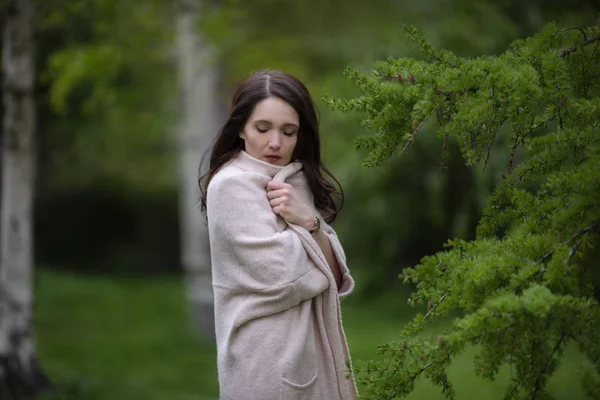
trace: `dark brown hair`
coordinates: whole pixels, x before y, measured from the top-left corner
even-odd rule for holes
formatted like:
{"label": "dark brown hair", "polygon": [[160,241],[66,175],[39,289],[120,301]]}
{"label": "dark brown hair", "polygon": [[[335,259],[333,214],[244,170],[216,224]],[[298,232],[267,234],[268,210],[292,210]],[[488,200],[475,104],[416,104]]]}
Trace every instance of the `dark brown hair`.
{"label": "dark brown hair", "polygon": [[[305,85],[296,78],[286,73],[279,71],[263,70],[252,74],[242,82],[233,95],[229,116],[213,142],[212,148],[204,155],[203,160],[210,152],[210,162],[208,171],[198,179],[202,196],[201,201],[202,211],[206,210],[206,202],[207,188],[214,175],[244,147],[244,143],[239,135],[258,102],[270,97],[274,96],[280,98],[292,106],[299,115],[299,129],[297,142],[291,160],[302,163],[308,183],[313,195],[316,208],[321,211],[326,222],[330,223],[334,221],[343,203],[343,191],[340,184],[322,162],[319,132],[319,122],[316,107]],[[334,201],[334,197],[339,198],[339,205]]]}

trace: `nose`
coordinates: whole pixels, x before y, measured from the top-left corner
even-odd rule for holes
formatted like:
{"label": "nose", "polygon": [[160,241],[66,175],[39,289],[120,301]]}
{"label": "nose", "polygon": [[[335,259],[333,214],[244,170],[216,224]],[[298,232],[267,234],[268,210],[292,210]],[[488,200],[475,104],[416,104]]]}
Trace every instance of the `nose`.
{"label": "nose", "polygon": [[281,139],[279,134],[277,133],[275,133],[271,135],[269,141],[269,148],[273,150],[278,150],[281,146]]}

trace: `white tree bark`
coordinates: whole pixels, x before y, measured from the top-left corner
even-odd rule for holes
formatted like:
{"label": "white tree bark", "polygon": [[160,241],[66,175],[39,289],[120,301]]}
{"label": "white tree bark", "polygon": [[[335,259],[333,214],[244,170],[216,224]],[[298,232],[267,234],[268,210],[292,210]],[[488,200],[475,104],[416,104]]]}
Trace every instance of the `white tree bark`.
{"label": "white tree bark", "polygon": [[214,338],[213,295],[212,287],[210,255],[207,226],[199,207],[198,168],[202,156],[210,144],[218,128],[219,122],[217,99],[218,83],[218,73],[209,46],[203,41],[197,28],[199,4],[198,0],[177,0],[178,9],[177,20],[177,38],[180,91],[179,158],[179,182],[181,249],[182,264],[186,273],[186,289],[195,327],[207,338]]}
{"label": "white tree bark", "polygon": [[34,0],[9,0],[6,6],[7,15],[3,35],[2,67],[3,71],[3,103],[4,107],[2,157],[2,196],[1,200],[0,263],[0,399],[18,399],[37,393],[49,383],[39,370],[32,335],[32,256],[33,252],[32,233],[32,204],[33,200],[35,141],[35,109],[33,93],[34,79]]}

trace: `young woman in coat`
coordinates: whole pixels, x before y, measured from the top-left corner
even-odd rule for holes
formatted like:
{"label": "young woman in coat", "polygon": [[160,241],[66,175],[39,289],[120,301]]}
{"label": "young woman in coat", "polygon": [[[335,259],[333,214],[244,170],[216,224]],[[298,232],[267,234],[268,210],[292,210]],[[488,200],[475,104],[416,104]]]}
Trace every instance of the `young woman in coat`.
{"label": "young woman in coat", "polygon": [[322,163],[317,112],[307,88],[297,79],[281,71],[261,71],[250,76],[239,86],[233,97],[230,114],[213,144],[208,172],[201,178],[202,204],[207,214],[212,264],[217,346],[217,362],[221,399],[236,400],[355,399],[357,395],[346,338],[342,327],[340,300],[352,291],[354,283],[347,266],[344,252],[335,232],[329,225],[335,218],[339,208],[332,198],[342,195],[331,182],[340,185]]}

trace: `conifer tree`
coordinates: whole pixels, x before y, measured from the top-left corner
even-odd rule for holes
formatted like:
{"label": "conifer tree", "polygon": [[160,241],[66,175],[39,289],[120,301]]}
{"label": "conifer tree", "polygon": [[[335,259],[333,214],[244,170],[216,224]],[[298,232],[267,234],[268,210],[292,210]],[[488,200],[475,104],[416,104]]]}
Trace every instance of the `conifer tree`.
{"label": "conifer tree", "polygon": [[[420,134],[435,132],[440,141],[442,165],[448,141],[457,141],[467,164],[484,169],[494,151],[506,157],[506,168],[483,213],[474,241],[450,239],[444,251],[423,258],[419,265],[404,270],[400,277],[417,285],[408,303],[427,305],[427,311],[416,316],[402,331],[399,341],[379,346],[383,359],[354,364],[362,395],[375,399],[390,399],[410,393],[417,379],[429,379],[450,399],[456,395],[446,371],[455,356],[471,345],[478,345],[474,363],[478,375],[492,381],[502,365],[510,365],[510,380],[506,390],[506,399],[550,399],[546,384],[558,366],[566,346],[574,343],[594,367],[585,383],[590,397],[600,398],[597,379],[600,368],[600,309],[591,273],[599,267],[593,260],[600,234],[600,26],[558,28],[552,22],[532,37],[514,42],[504,54],[466,58],[432,47],[412,26],[404,29],[424,55],[424,59],[392,58],[376,63],[368,74],[349,69],[344,73],[360,88],[362,95],[353,99],[324,98],[334,109],[364,114],[363,127],[373,133],[356,139],[357,148],[369,149],[363,165],[380,166],[396,154],[407,151]],[[445,331],[432,338],[419,334],[425,326],[441,316],[455,317]],[[502,139],[509,147],[496,145]],[[433,124],[434,130],[422,129]]]}

